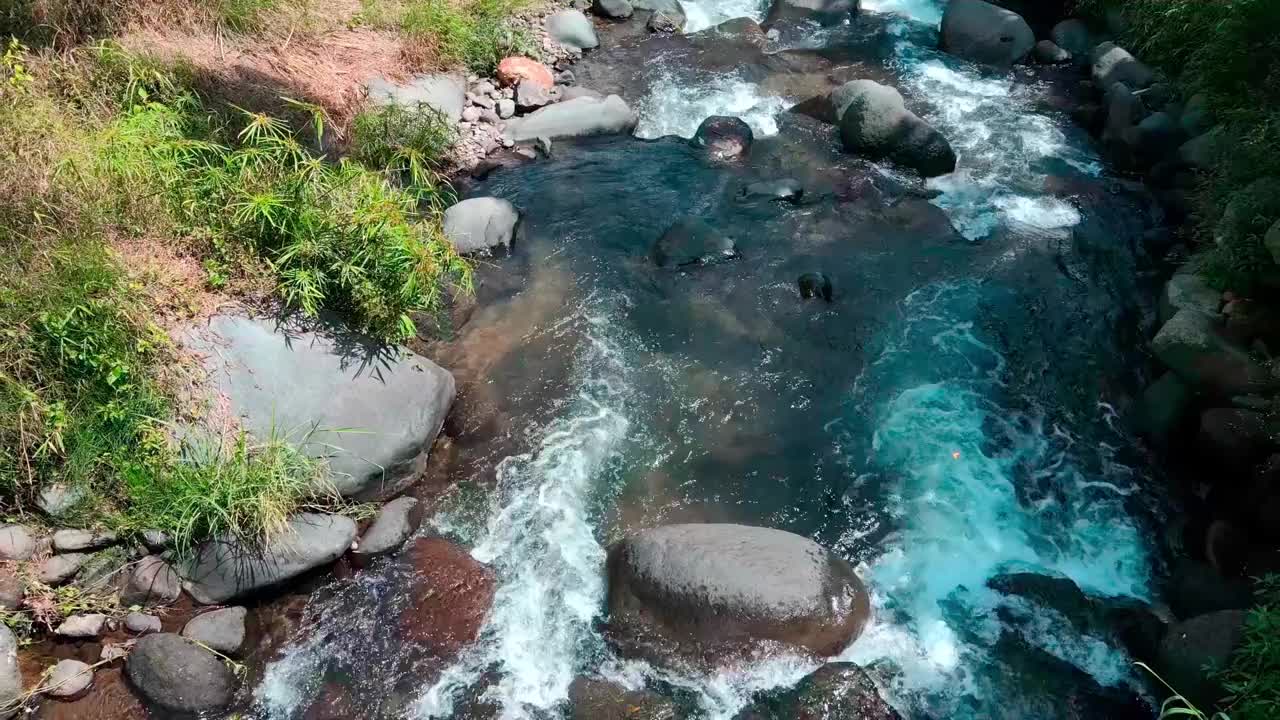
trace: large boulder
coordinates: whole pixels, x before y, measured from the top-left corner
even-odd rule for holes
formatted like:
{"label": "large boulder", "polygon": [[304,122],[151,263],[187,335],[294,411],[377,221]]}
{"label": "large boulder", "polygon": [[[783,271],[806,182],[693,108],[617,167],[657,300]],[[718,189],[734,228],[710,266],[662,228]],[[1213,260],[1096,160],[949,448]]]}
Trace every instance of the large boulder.
{"label": "large boulder", "polygon": [[840,134],[845,150],[875,160],[889,160],[913,169],[926,177],[942,175],[955,171],[956,157],[946,137],[905,107],[905,101],[896,89],[868,80],[854,80],[838,91],[841,103],[847,98],[839,120]]}
{"label": "large boulder", "polygon": [[1182,309],[1163,325],[1152,341],[1152,350],[1161,361],[1193,387],[1204,389],[1223,397],[1232,397],[1266,390],[1275,384],[1268,369],[1255,361],[1247,351],[1223,336],[1212,317],[1196,309]]}
{"label": "large boulder", "polygon": [[1036,42],[1035,34],[1023,18],[1016,13],[981,0],[951,0],[943,16],[941,28],[941,48],[950,53],[980,63],[1000,67],[1007,67],[1022,60],[1033,48]]}
{"label": "large boulder", "polygon": [[658,239],[651,251],[652,258],[658,267],[682,267],[692,265],[707,265],[737,256],[737,250],[734,242],[700,219],[689,217],[677,221]]}
{"label": "large boulder", "polygon": [[231,701],[236,688],[235,676],[218,657],[176,634],[162,633],[142,637],[137,641],[126,662],[126,673],[131,683],[148,702],[167,712],[192,714],[211,712],[224,707]]}
{"label": "large boulder", "polygon": [[684,28],[687,20],[687,14],[680,0],[632,0],[631,5],[637,10],[642,10],[651,12],[649,20],[646,24],[651,31],[659,32],[676,32]]}
{"label": "large boulder", "polygon": [[1200,707],[1212,707],[1223,693],[1220,684],[1214,677],[1214,671],[1226,668],[1233,652],[1238,648],[1243,637],[1246,612],[1241,610],[1224,610],[1195,617],[1173,625],[1161,645],[1156,668],[1166,682]]}
{"label": "large boulder", "polygon": [[710,158],[718,160],[726,160],[747,155],[753,142],[753,133],[749,125],[740,118],[728,116],[712,116],[707,118],[700,124],[691,140],[691,144],[705,151]]}
{"label": "large boulder", "polygon": [[283,531],[260,546],[248,545],[235,538],[227,536],[202,543],[182,569],[188,592],[201,604],[219,604],[284,582],[315,568],[331,563],[345,553],[355,538],[356,524],[349,518],[338,515],[304,513],[292,517]]}
{"label": "large boulder", "polygon": [[574,680],[568,689],[572,720],[675,720],[681,717],[675,702],[649,690],[629,690],[619,685],[603,680],[580,677]]}
{"label": "large boulder", "polygon": [[415,528],[410,515],[419,502],[415,497],[400,497],[388,503],[380,509],[373,523],[360,539],[355,554],[364,557],[373,557],[397,550],[404,543]]}
{"label": "large boulder", "polygon": [[610,95],[606,98],[578,97],[544,107],[529,115],[508,121],[503,137],[512,142],[526,142],[542,138],[551,139],[609,134],[620,134],[631,133],[638,121],[638,115],[617,95]]}
{"label": "large boulder", "polygon": [[1050,32],[1050,40],[1076,58],[1087,58],[1094,45],[1092,34],[1086,23],[1078,19],[1067,19],[1054,25]]}
{"label": "large boulder", "polygon": [[859,636],[869,616],[869,601],[865,589],[848,563],[807,538],[774,529],[727,524],[687,524],[656,527],[615,543],[608,555],[609,638],[626,654],[664,663],[676,656],[718,665],[752,652],[781,646],[822,656],[836,655]]}
{"label": "large boulder", "polygon": [[509,249],[520,217],[518,210],[508,200],[492,197],[476,197],[463,200],[447,209],[443,219],[444,234],[460,254],[487,254],[498,248]]}
{"label": "large boulder", "polygon": [[414,108],[424,105],[439,112],[452,123],[458,123],[465,105],[466,78],[460,74],[446,73],[416,75],[404,83],[396,83],[384,76],[377,76],[367,84],[367,93],[372,102],[383,105],[397,105]]}
{"label": "large boulder", "polygon": [[23,692],[22,677],[17,655],[18,645],[17,639],[13,633],[6,625],[0,624],[0,720],[6,720],[16,714],[18,710],[17,703]]}
{"label": "large boulder", "polygon": [[813,21],[825,26],[837,25],[848,20],[859,11],[860,0],[773,0],[764,23],[768,25],[782,21]]}
{"label": "large boulder", "polygon": [[792,688],[756,703],[735,720],[900,720],[901,716],[881,697],[875,684],[867,673],[855,664],[842,662],[824,665]]}
{"label": "large boulder", "polygon": [[1159,309],[1161,321],[1166,322],[1182,309],[1190,309],[1197,310],[1212,316],[1219,313],[1222,303],[1222,292],[1210,286],[1203,276],[1190,272],[1176,273],[1166,284],[1161,295]]}
{"label": "large boulder", "polygon": [[210,320],[207,328],[191,333],[191,346],[204,354],[207,370],[243,427],[260,439],[283,433],[308,432],[304,436],[288,437],[314,456],[326,458],[333,486],[343,495],[366,500],[396,494],[415,479],[422,468],[456,394],[451,373],[411,352],[372,346],[360,339],[289,328],[273,320],[221,314]]}
{"label": "large boulder", "polygon": [[579,50],[591,49],[598,46],[599,42],[591,22],[581,11],[574,9],[565,9],[554,13],[547,18],[545,25],[548,35],[557,42],[572,49]]}
{"label": "large boulder", "polygon": [[1127,51],[1111,42],[1102,42],[1092,50],[1092,76],[1096,85],[1101,88],[1109,88],[1114,82],[1122,82],[1134,90],[1140,90],[1148,87],[1156,81],[1156,75],[1150,68],[1138,60]]}

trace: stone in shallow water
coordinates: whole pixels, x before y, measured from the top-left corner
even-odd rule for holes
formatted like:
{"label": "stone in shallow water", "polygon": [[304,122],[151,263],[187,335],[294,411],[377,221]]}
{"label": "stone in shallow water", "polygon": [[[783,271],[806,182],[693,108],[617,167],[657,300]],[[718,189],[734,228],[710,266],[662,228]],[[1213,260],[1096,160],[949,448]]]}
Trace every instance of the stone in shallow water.
{"label": "stone in shallow water", "polygon": [[425,538],[414,541],[404,555],[419,574],[418,580],[412,584],[407,604],[399,620],[404,639],[422,647],[435,657],[450,658],[477,638],[491,607],[495,591],[495,577],[490,569],[476,560],[462,548],[442,538]]}
{"label": "stone in shallow water", "polygon": [[572,707],[571,720],[676,720],[679,716],[677,707],[673,701],[648,690],[630,690],[608,681],[582,677],[574,679],[569,689],[569,700]]}
{"label": "stone in shallow water", "polygon": [[464,200],[450,207],[444,214],[443,225],[444,233],[460,254],[488,254],[499,248],[510,249],[520,215],[515,207],[505,199],[490,197],[477,197]]}
{"label": "stone in shallow water", "polygon": [[652,250],[653,261],[660,267],[681,267],[691,265],[707,265],[737,256],[737,250],[734,242],[700,219],[694,218],[684,218],[672,225],[655,244]]}
{"label": "stone in shallow water", "polygon": [[552,139],[610,134],[620,134],[631,133],[638,121],[638,116],[622,99],[614,94],[604,98],[578,97],[544,107],[526,116],[509,120],[503,135],[504,143],[526,142],[541,137]]}
{"label": "stone in shallow water", "polygon": [[72,659],[66,659],[57,663],[51,670],[46,681],[50,688],[47,693],[51,696],[61,698],[72,698],[87,690],[93,682],[93,669],[86,663]]}
{"label": "stone in shallow water", "polygon": [[805,678],[793,688],[774,693],[774,697],[758,702],[746,710],[734,720],[901,720],[900,715],[882,699],[873,680],[861,667],[851,663],[831,663],[823,666]]}
{"label": "stone in shallow water", "polygon": [[236,685],[236,678],[218,657],[176,634],[163,633],[144,637],[138,640],[126,663],[126,671],[133,686],[151,703],[172,713],[197,713],[214,711],[227,705],[232,698]]}
{"label": "stone in shallow water", "polygon": [[750,150],[754,137],[751,127],[740,118],[728,116],[713,116],[707,118],[700,124],[691,141],[694,146],[705,150],[710,157],[717,160],[725,160],[745,156]]}
{"label": "stone in shallow water", "polygon": [[776,180],[762,181],[746,185],[740,192],[740,196],[745,199],[753,199],[764,198],[794,202],[798,201],[803,197],[804,191],[803,185],[799,181],[792,178],[783,178]]}
{"label": "stone in shallow water", "polygon": [[830,279],[822,273],[807,273],[799,277],[798,284],[802,299],[809,299],[820,298],[828,302],[832,302],[833,288]]}
{"label": "stone in shallow water", "polygon": [[1023,18],[1016,13],[980,0],[950,0],[941,23],[941,46],[944,51],[981,63],[1001,67],[1007,67],[1023,59],[1032,49],[1036,42],[1035,34]]}
{"label": "stone in shallow water", "polygon": [[102,633],[107,621],[106,614],[91,614],[73,615],[65,619],[55,630],[55,634],[65,637],[78,638],[85,638],[96,637]]}
{"label": "stone in shallow water", "polygon": [[898,90],[869,80],[854,80],[831,94],[839,116],[840,135],[845,150],[873,160],[890,160],[913,169],[927,178],[947,174],[955,170],[956,156],[947,139],[939,132],[908,109]]}
{"label": "stone in shallow water", "polygon": [[411,512],[418,504],[418,499],[411,497],[402,497],[387,503],[379,512],[373,523],[361,538],[355,554],[367,557],[371,557],[391,552],[399,548],[414,530],[410,517]]}
{"label": "stone in shallow water", "polygon": [[245,640],[245,623],[247,611],[243,606],[218,609],[200,614],[190,620],[182,630],[182,636],[223,654],[232,655],[238,653]]}
{"label": "stone in shallow water", "polygon": [[629,0],[593,0],[592,5],[593,12],[598,15],[614,19],[623,19],[631,17],[634,11],[634,8]]}
{"label": "stone in shallow water", "polygon": [[773,0],[765,20],[765,25],[769,25],[782,21],[813,21],[825,26],[837,25],[850,19],[859,9],[859,0]]}
{"label": "stone in shallow water", "polygon": [[557,12],[548,17],[546,21],[546,29],[551,38],[567,47],[580,50],[591,49],[598,46],[599,42],[591,22],[581,11],[573,9],[566,9]]}

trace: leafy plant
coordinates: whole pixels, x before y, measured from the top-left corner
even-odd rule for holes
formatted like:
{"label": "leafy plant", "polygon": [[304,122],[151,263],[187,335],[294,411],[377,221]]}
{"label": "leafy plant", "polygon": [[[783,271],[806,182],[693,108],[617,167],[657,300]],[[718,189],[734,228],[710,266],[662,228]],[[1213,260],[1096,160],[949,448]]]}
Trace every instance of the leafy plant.
{"label": "leafy plant", "polygon": [[1219,712],[1208,715],[1201,711],[1185,697],[1180,694],[1159,675],[1145,663],[1137,662],[1136,665],[1146,671],[1172,693],[1160,706],[1158,720],[1167,720],[1171,718],[1190,718],[1194,720],[1232,720],[1225,713]]}
{"label": "leafy plant", "polygon": [[1267,720],[1280,716],[1280,644],[1276,643],[1280,635],[1280,575],[1271,575],[1259,580],[1257,587],[1257,605],[1247,616],[1241,645],[1233,654],[1230,665],[1220,676],[1228,695],[1226,702],[1236,720]]}
{"label": "leafy plant", "polygon": [[515,28],[509,21],[510,15],[527,4],[527,0],[480,0],[460,6],[447,0],[412,0],[408,4],[401,21],[402,28],[418,51],[419,62],[444,66],[461,63],[476,73],[491,74],[503,57],[510,55],[538,55],[538,46],[527,30]]}

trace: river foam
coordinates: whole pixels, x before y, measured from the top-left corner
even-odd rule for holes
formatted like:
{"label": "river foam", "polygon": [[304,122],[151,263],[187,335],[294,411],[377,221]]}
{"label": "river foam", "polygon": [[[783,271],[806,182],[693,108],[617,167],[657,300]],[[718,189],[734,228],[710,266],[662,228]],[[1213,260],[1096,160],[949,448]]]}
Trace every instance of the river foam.
{"label": "river foam", "polygon": [[756,84],[742,80],[732,75],[701,75],[699,85],[688,85],[677,80],[671,75],[665,75],[654,81],[648,94],[639,107],[640,121],[635,131],[637,137],[649,139],[672,135],[691,139],[704,118],[716,115],[738,117],[746,122],[757,137],[775,135],[778,131],[776,116],[791,105],[779,97],[762,94]]}

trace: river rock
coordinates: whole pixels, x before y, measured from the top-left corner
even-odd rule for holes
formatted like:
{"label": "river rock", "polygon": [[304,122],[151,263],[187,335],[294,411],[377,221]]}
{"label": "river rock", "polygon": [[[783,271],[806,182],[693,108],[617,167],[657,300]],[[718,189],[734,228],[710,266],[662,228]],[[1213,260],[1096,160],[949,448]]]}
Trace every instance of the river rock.
{"label": "river rock", "polygon": [[1221,135],[1215,127],[1183,143],[1178,149],[1177,158],[1188,166],[1200,170],[1212,170],[1219,158],[1222,150]]}
{"label": "river rock", "polygon": [[738,195],[744,199],[766,199],[796,202],[803,198],[804,189],[802,184],[794,178],[782,178],[780,179],[755,182],[744,186]]}
{"label": "river rock", "polygon": [[780,21],[813,21],[825,26],[838,25],[848,20],[859,11],[860,0],[773,0],[765,21],[765,25],[771,25]]}
{"label": "river rock", "polygon": [[1222,292],[1210,286],[1204,277],[1194,272],[1181,272],[1173,276],[1165,285],[1160,300],[1160,319],[1166,322],[1181,309],[1192,309],[1214,316],[1218,315],[1222,302]]}
{"label": "river rock", "polygon": [[249,547],[230,536],[204,542],[198,547],[192,560],[185,563],[181,573],[186,580],[186,590],[201,604],[217,604],[244,596],[252,592],[277,585],[313,569],[333,562],[348,550],[357,533],[355,523],[345,516],[310,513],[301,513],[290,518],[284,531],[274,537],[262,547]]}
{"label": "river rock", "polygon": [[1270,372],[1262,365],[1254,361],[1248,352],[1222,336],[1212,317],[1193,309],[1182,309],[1163,325],[1152,341],[1152,350],[1163,363],[1194,387],[1206,389],[1224,397],[1261,392],[1274,385]]}
{"label": "river rock", "polygon": [[1207,96],[1203,93],[1196,93],[1186,101],[1179,118],[1179,124],[1188,137],[1195,137],[1208,131],[1212,126],[1212,114]]}
{"label": "river rock", "polygon": [[1201,707],[1212,707],[1221,696],[1221,686],[1213,676],[1213,671],[1227,666],[1233,652],[1238,648],[1243,637],[1246,613],[1241,610],[1224,610],[1195,617],[1176,624],[1170,628],[1161,646],[1156,668],[1165,681],[1194,703]]}
{"label": "river rock", "polygon": [[81,486],[74,486],[67,483],[58,482],[45,485],[39,494],[36,503],[38,508],[47,515],[56,519],[66,514],[85,498],[87,494],[87,489]]}
{"label": "river rock", "polygon": [[65,699],[73,698],[88,690],[93,681],[94,670],[87,664],[73,659],[64,659],[57,663],[50,671],[45,682],[50,688],[47,692],[49,696]]}
{"label": "river rock", "polygon": [[73,552],[86,550],[99,549],[115,543],[117,539],[116,533],[109,531],[94,531],[78,529],[63,529],[54,532],[52,539],[53,547],[56,552]]}
{"label": "river rock", "polygon": [[1236,408],[1212,408],[1202,412],[1197,446],[1201,456],[1221,468],[1242,473],[1265,456],[1272,443],[1265,416],[1258,412]]}
{"label": "river rock", "polygon": [[571,720],[676,720],[681,717],[674,702],[654,692],[646,690],[630,690],[609,681],[580,677],[574,680],[569,688],[569,698],[571,709]]}
{"label": "river rock", "polygon": [[901,720],[901,716],[882,699],[874,682],[862,668],[854,664],[841,662],[824,665],[791,689],[781,692],[778,696],[758,703],[739,716],[736,720]]}
{"label": "river rock", "polygon": [[136,612],[130,612],[125,616],[124,623],[126,629],[135,634],[144,634],[160,632],[162,628],[162,624],[160,618],[153,615]]}
{"label": "river rock", "polygon": [[1166,111],[1157,111],[1140,120],[1126,135],[1125,139],[1131,147],[1135,155],[1148,165],[1156,163],[1175,154],[1184,139],[1180,130],[1172,116]]}
{"label": "river rock", "polygon": [[1114,150],[1119,149],[1132,151],[1127,147],[1122,147],[1131,141],[1130,131],[1147,116],[1147,111],[1139,96],[1125,83],[1117,82],[1108,86],[1105,96],[1107,114],[1101,139]]}
{"label": "river rock", "polygon": [[439,112],[452,123],[457,123],[460,119],[465,106],[466,80],[462,75],[453,73],[433,73],[414,76],[404,84],[396,83],[384,76],[375,77],[367,85],[368,96],[375,104],[404,106],[411,109],[424,105]]}
{"label": "river rock", "polygon": [[213,317],[206,328],[191,335],[191,346],[205,355],[205,367],[242,425],[255,436],[266,439],[281,428],[318,428],[304,438],[295,438],[309,454],[327,459],[332,484],[342,495],[367,500],[395,494],[411,483],[422,468],[456,394],[452,374],[414,353],[367,344],[363,339],[285,328],[273,320],[228,314]]}
{"label": "river rock", "polygon": [[856,80],[846,85],[850,100],[840,118],[840,134],[845,150],[873,160],[887,159],[915,170],[925,177],[944,175],[955,170],[956,156],[947,140],[935,129],[906,108],[903,98],[896,89],[868,80]]}
{"label": "river rock", "polygon": [[410,516],[413,510],[418,504],[418,499],[411,497],[402,497],[388,503],[380,509],[373,523],[360,539],[358,546],[354,553],[364,557],[373,557],[397,550],[415,529]]}
{"label": "river rock", "polygon": [[1243,610],[1250,606],[1252,599],[1249,581],[1243,578],[1225,577],[1207,562],[1186,558],[1179,558],[1173,564],[1165,594],[1175,615],[1180,618],[1188,618],[1224,610]]}
{"label": "river rock", "polygon": [[661,11],[654,11],[650,16],[646,23],[646,28],[651,32],[656,33],[673,34],[679,32],[683,26],[686,19],[682,16],[673,16]]}
{"label": "river rock", "polygon": [[1036,43],[1035,35],[1023,18],[1016,13],[981,0],[950,0],[943,17],[941,28],[941,46],[944,51],[976,62],[999,67],[1007,67],[1024,59]]}
{"label": "river rock", "polygon": [[1065,63],[1071,59],[1071,53],[1062,48],[1050,40],[1042,40],[1037,43],[1034,49],[1034,54],[1035,58],[1039,63],[1049,65]]}
{"label": "river rock", "polygon": [[121,594],[122,601],[127,605],[160,605],[174,603],[181,595],[181,579],[177,571],[167,562],[159,556],[151,555],[141,559],[134,566]]}
{"label": "river rock", "polygon": [[497,101],[497,112],[500,119],[506,119],[511,117],[516,113],[516,108],[514,100],[507,98],[503,98]]}
{"label": "river rock", "polygon": [[8,719],[18,712],[17,703],[23,692],[22,677],[17,655],[18,645],[17,639],[12,632],[6,625],[0,624],[0,719]]}
{"label": "river rock", "polygon": [[176,634],[162,633],[140,638],[126,661],[126,673],[131,683],[149,702],[168,712],[193,714],[215,711],[226,706],[232,699],[236,686],[235,677],[218,657]]}
{"label": "river rock", "polygon": [[680,0],[632,0],[632,6],[637,10],[650,11],[651,15],[646,25],[651,32],[677,32],[684,28],[687,19],[686,12]]}
{"label": "river rock", "polygon": [[74,615],[67,617],[54,631],[56,635],[72,638],[90,638],[100,636],[107,622],[107,616],[99,613]]}
{"label": "river rock", "polygon": [[25,587],[23,581],[8,567],[0,566],[0,611],[12,611],[20,607],[25,596]]}
{"label": "river rock", "polygon": [[491,608],[496,584],[493,572],[475,559],[465,550],[442,538],[424,538],[414,541],[404,555],[419,574],[419,581],[412,584],[408,601],[400,617],[400,627],[405,639],[422,647],[439,659],[447,659],[475,641]]}
{"label": "river rock", "polygon": [[461,121],[464,123],[474,123],[480,120],[481,109],[475,106],[471,106],[464,109],[461,116]]}
{"label": "river rock", "polygon": [[90,556],[82,553],[64,553],[46,558],[40,562],[38,576],[40,582],[49,585],[58,585],[70,579],[76,575]]}
{"label": "river rock", "polygon": [[1166,440],[1177,430],[1186,416],[1193,398],[1192,389],[1173,372],[1167,372],[1145,389],[1132,412],[1132,424],[1136,431],[1151,438]]}
{"label": "river rock", "polygon": [[539,84],[548,89],[554,86],[554,77],[551,71],[543,64],[529,58],[512,56],[505,58],[498,65],[496,71],[496,77],[502,86],[514,87],[521,79],[528,79]]}
{"label": "river rock", "polygon": [[1087,58],[1094,45],[1092,34],[1086,23],[1078,19],[1067,19],[1053,26],[1050,32],[1050,40],[1076,58]]}
{"label": "river rock", "polygon": [[490,197],[477,197],[463,200],[446,210],[443,220],[443,232],[460,254],[489,254],[498,248],[509,249],[520,217],[519,213],[513,205],[505,199]]}
{"label": "river rock", "polygon": [[623,19],[631,17],[634,11],[632,4],[627,0],[593,0],[592,5],[592,9],[594,13],[600,16],[615,19]]}
{"label": "river rock", "polygon": [[110,663],[127,658],[127,657],[135,642],[134,640],[129,640],[119,643],[107,642],[103,644],[99,654],[99,660]]}
{"label": "river rock", "polygon": [[209,611],[196,616],[185,625],[182,631],[182,636],[223,654],[232,655],[237,654],[245,641],[245,623],[248,611],[243,607],[237,606]]}
{"label": "river rock", "polygon": [[740,118],[728,116],[711,116],[702,121],[691,140],[692,145],[705,151],[710,158],[717,160],[725,160],[745,156],[749,151],[753,141],[753,133],[749,125]]}
{"label": "river rock", "polygon": [[10,524],[0,527],[0,560],[15,561],[21,562],[29,560],[35,551],[36,543],[30,531],[23,525]]}
{"label": "river rock", "polygon": [[542,137],[552,139],[609,134],[628,134],[634,129],[638,121],[638,116],[622,99],[614,94],[602,99],[587,97],[579,97],[550,105],[529,115],[508,121],[504,135],[504,140],[517,143],[530,141]]}
{"label": "river rock", "polygon": [[1113,83],[1120,82],[1135,90],[1147,88],[1157,80],[1154,72],[1124,49],[1111,42],[1102,42],[1092,50],[1092,78],[1099,88],[1109,88]]}
{"label": "river rock", "polygon": [[565,9],[554,13],[547,18],[545,25],[548,35],[555,41],[572,49],[579,50],[584,50],[598,47],[599,42],[591,22],[580,10],[572,9]]}
{"label": "river rock", "polygon": [[830,279],[822,273],[807,273],[798,277],[798,285],[802,299],[820,298],[828,302],[832,302],[833,288]]}
{"label": "river rock", "polygon": [[148,549],[154,552],[159,552],[168,549],[171,539],[167,533],[161,530],[155,529],[148,529],[141,532],[141,539],[144,546]]}
{"label": "river rock", "polygon": [[726,524],[692,524],[657,527],[615,543],[608,555],[609,638],[626,654],[664,663],[673,655],[701,659],[715,666],[747,652],[778,644],[824,656],[835,655],[858,637],[869,616],[868,595],[849,564],[807,538],[774,529]]}
{"label": "river rock", "polygon": [[552,100],[548,89],[535,82],[528,80],[523,80],[517,83],[514,102],[517,109],[521,112],[529,112],[548,105]]}
{"label": "river rock", "polygon": [[679,220],[668,229],[654,245],[651,254],[656,265],[660,267],[681,267],[691,265],[708,265],[737,256],[737,250],[734,242],[700,219],[688,217]]}

